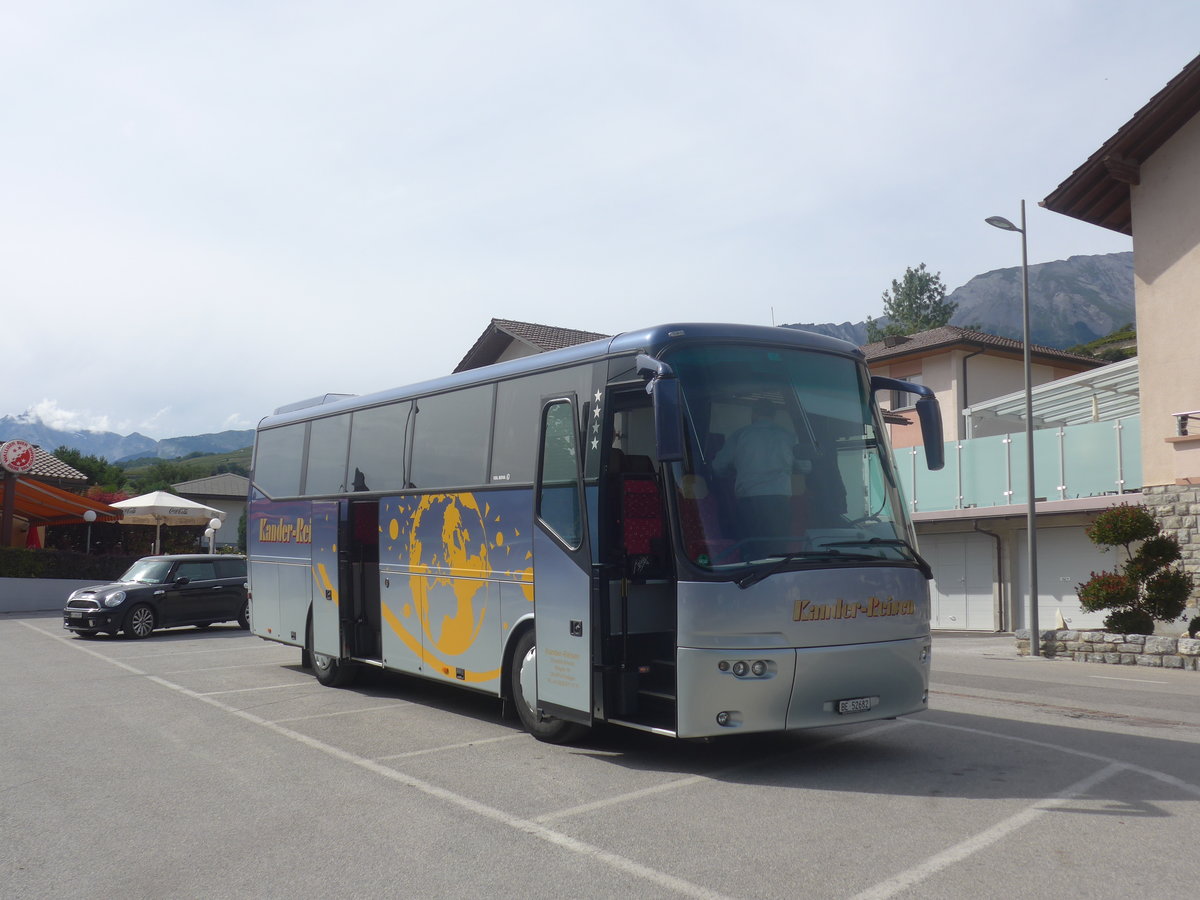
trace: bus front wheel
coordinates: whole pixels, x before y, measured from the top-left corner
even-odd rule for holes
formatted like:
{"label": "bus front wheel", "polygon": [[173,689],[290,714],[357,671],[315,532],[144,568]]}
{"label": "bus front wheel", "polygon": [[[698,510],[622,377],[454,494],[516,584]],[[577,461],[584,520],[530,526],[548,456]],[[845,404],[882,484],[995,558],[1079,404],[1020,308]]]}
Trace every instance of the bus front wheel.
{"label": "bus front wheel", "polygon": [[536,661],[536,643],[534,629],[528,628],[517,638],[510,670],[510,692],[520,720],[525,730],[538,740],[550,743],[566,743],[579,738],[588,731],[585,726],[549,716],[538,717],[537,710]]}
{"label": "bus front wheel", "polygon": [[321,685],[333,687],[342,687],[352,683],[357,673],[357,667],[353,664],[316,651],[313,646],[312,626],[310,621],[307,632],[306,651],[315,677]]}

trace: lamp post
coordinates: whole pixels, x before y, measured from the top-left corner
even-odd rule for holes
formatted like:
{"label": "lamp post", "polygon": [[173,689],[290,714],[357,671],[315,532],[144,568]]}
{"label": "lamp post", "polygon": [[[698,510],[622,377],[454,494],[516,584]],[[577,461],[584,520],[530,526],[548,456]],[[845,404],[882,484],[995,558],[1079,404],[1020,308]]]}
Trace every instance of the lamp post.
{"label": "lamp post", "polygon": [[1027,471],[1028,488],[1027,505],[1028,575],[1029,579],[1028,624],[1030,631],[1030,651],[1033,656],[1041,656],[1038,605],[1035,468],[1034,463],[1034,426],[1032,410],[1031,346],[1025,201],[1021,200],[1020,210],[1020,228],[1004,217],[994,216],[985,219],[988,225],[1021,234],[1022,276],[1023,348]]}
{"label": "lamp post", "polygon": [[91,528],[92,524],[97,518],[97,514],[94,510],[88,509],[83,514],[83,518],[87,525],[86,553],[90,554],[90,548]]}
{"label": "lamp post", "polygon": [[208,524],[205,534],[209,539],[209,550],[210,554],[215,552],[215,541],[216,531],[220,529],[223,523],[218,517],[213,517]]}

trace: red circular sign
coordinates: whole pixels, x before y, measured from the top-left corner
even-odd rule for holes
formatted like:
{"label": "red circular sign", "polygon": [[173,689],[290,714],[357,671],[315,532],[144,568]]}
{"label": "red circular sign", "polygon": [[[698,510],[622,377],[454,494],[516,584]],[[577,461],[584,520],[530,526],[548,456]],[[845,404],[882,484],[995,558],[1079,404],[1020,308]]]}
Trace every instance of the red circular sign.
{"label": "red circular sign", "polygon": [[5,470],[18,474],[30,471],[33,466],[35,455],[35,447],[28,442],[20,440],[12,440],[0,445],[0,464]]}

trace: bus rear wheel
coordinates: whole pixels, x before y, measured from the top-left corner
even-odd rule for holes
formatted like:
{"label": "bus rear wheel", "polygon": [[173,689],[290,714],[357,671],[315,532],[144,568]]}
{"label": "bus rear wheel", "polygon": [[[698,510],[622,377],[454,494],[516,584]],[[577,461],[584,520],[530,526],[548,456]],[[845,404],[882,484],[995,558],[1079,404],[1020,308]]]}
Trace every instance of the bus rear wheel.
{"label": "bus rear wheel", "polygon": [[307,632],[306,651],[315,677],[319,683],[325,686],[336,687],[346,686],[352,683],[357,674],[357,667],[353,664],[316,651],[313,646],[312,626],[310,621]]}
{"label": "bus rear wheel", "polygon": [[510,668],[510,692],[519,718],[525,730],[536,739],[550,743],[566,743],[582,737],[588,730],[585,726],[549,716],[538,717],[537,710],[536,661],[536,641],[534,629],[528,628],[517,639]]}

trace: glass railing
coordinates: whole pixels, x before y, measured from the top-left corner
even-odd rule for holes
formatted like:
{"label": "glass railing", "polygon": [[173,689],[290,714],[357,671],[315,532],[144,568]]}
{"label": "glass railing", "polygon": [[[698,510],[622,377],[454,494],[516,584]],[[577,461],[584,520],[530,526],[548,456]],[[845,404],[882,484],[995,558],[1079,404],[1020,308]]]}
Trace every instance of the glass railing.
{"label": "glass railing", "polygon": [[[1020,433],[946,442],[945,465],[941,471],[928,471],[923,447],[902,448],[895,451],[902,488],[911,512],[919,512],[1000,506],[1027,501],[1026,433]],[[1035,492],[1038,500],[1062,500],[1136,492],[1141,489],[1140,415],[1115,420],[1034,431]]]}

